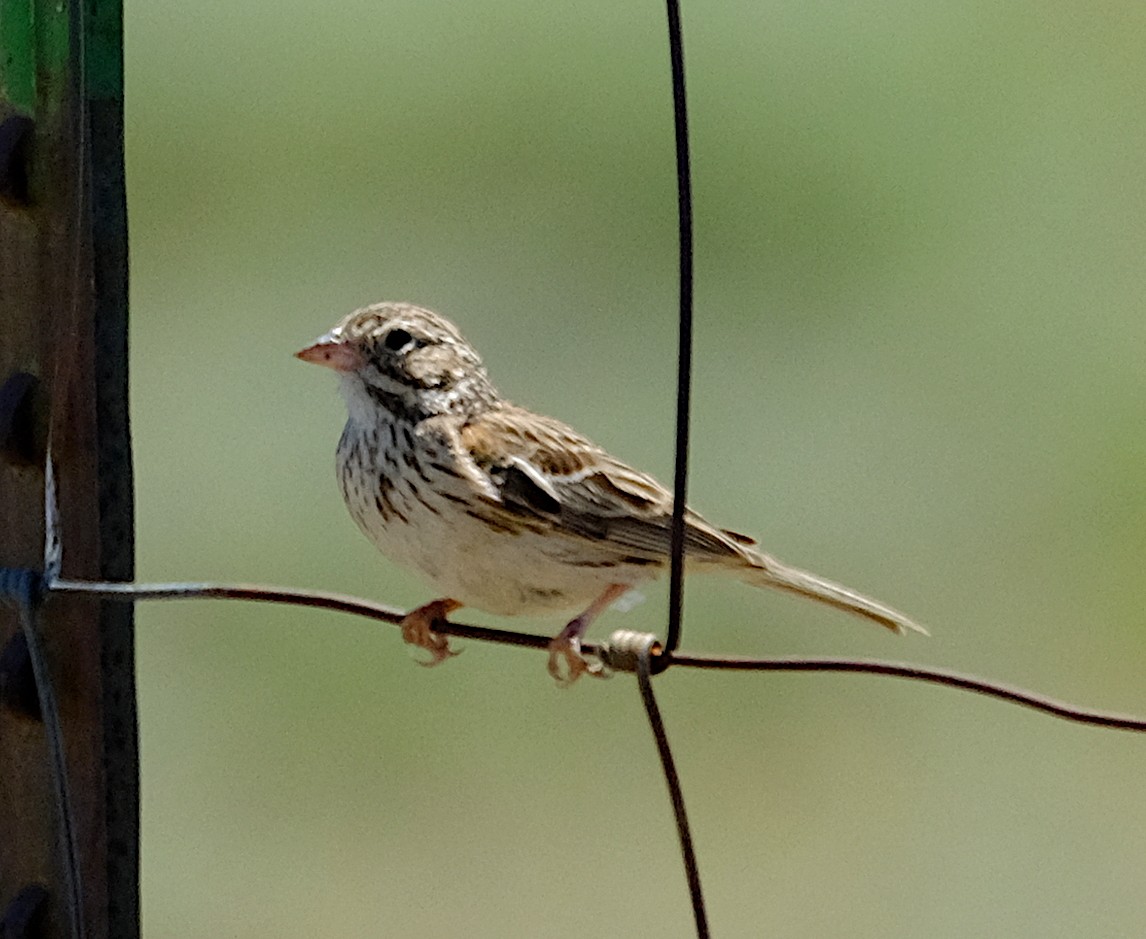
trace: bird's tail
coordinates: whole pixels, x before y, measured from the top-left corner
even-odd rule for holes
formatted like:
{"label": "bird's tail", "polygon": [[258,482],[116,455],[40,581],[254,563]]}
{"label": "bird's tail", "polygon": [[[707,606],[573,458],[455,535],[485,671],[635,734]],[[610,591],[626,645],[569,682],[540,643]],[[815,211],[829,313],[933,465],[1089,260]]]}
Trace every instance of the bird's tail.
{"label": "bird's tail", "polygon": [[769,556],[752,552],[751,564],[735,572],[740,579],[754,586],[768,587],[800,595],[874,621],[897,633],[912,631],[928,635],[927,630],[900,612],[849,588],[813,574],[784,564]]}

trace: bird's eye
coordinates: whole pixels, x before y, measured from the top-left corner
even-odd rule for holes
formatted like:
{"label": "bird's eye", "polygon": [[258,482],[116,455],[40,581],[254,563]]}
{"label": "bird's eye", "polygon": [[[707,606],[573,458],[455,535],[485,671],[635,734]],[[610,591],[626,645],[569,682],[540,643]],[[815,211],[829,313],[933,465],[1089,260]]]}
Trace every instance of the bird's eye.
{"label": "bird's eye", "polygon": [[412,343],[413,339],[412,335],[404,329],[400,328],[395,328],[389,332],[383,340],[383,344],[386,349],[396,352],[400,351]]}

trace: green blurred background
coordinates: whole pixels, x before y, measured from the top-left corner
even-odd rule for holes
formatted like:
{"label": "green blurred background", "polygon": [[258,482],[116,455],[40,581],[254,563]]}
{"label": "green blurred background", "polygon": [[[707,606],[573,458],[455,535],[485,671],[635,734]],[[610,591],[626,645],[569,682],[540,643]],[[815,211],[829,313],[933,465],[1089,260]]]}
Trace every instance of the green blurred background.
{"label": "green blurred background", "polygon": [[[684,12],[695,168],[697,295],[692,501],[718,522],[759,535],[769,551],[894,603],[930,626],[934,637],[897,639],[840,614],[719,580],[689,581],[685,646],[714,652],[876,655],[956,667],[1097,706],[1145,712],[1146,228],[1146,7],[1140,3],[687,1]],[[380,560],[345,514],[333,478],[333,449],[345,414],[332,377],[290,356],[352,307],[383,298],[420,301],[456,319],[509,397],[564,419],[664,480],[671,476],[676,313],[675,200],[665,27],[660,3],[416,2],[127,2],[127,113],[133,283],[133,387],[141,579],[238,579],[327,588],[408,606],[431,598],[420,581]],[[689,936],[692,927],[668,804],[632,679],[554,689],[539,655],[469,644],[462,657],[433,672],[415,667],[394,630],[332,614],[279,607],[198,603],[140,608],[139,660],[143,766],[144,931],[148,939],[334,936]],[[1146,933],[1146,743],[951,691],[878,678],[813,675],[725,676],[678,671],[657,682],[686,790],[716,935],[802,937],[1122,937]],[[611,612],[596,630],[662,628],[662,587],[631,613]],[[558,621],[499,622],[552,633]]]}

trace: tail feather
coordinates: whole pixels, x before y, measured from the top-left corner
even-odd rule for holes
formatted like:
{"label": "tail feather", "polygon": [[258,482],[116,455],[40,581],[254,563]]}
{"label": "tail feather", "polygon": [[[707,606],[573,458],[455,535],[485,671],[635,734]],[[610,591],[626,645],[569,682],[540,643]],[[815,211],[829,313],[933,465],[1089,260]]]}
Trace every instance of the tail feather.
{"label": "tail feather", "polygon": [[902,613],[849,588],[805,571],[784,564],[769,556],[760,554],[752,558],[752,565],[740,569],[737,573],[742,580],[754,586],[768,587],[796,594],[874,621],[899,634],[912,631],[928,635],[927,630]]}

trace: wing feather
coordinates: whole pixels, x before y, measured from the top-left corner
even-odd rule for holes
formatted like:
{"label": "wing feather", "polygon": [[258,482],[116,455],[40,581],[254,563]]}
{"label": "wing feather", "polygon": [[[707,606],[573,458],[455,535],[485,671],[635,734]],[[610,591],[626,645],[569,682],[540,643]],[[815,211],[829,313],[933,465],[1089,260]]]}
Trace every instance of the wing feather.
{"label": "wing feather", "polygon": [[[663,561],[669,551],[671,535],[672,494],[652,477],[631,468],[561,422],[508,405],[468,421],[458,429],[460,441],[478,469],[491,480],[503,510],[522,517],[544,521],[556,532],[597,541],[606,539],[618,547],[650,561]],[[690,509],[686,515],[686,550],[694,557],[712,559],[745,556],[741,544],[750,540],[715,528]]]}

